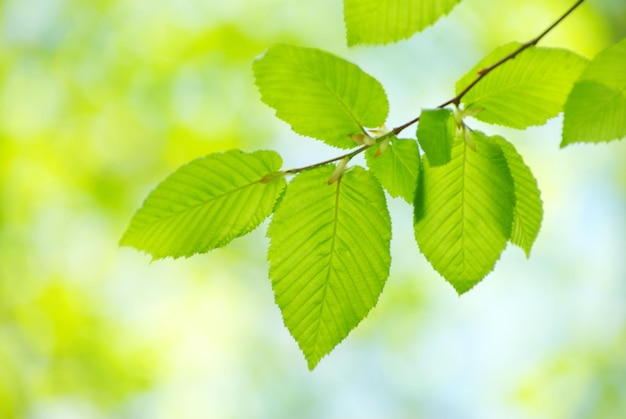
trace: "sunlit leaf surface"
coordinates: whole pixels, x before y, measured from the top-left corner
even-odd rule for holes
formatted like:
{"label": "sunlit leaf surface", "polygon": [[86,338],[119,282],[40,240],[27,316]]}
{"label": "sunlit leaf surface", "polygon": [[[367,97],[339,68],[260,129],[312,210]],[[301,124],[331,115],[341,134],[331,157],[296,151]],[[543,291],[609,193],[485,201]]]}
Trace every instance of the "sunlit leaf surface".
{"label": "sunlit leaf surface", "polygon": [[626,38],[596,56],[585,70],[575,85],[565,105],[564,111],[563,138],[561,146],[577,142],[604,142],[619,139],[626,137]]}
{"label": "sunlit leaf surface", "polygon": [[281,168],[282,160],[276,152],[260,151],[248,154],[233,150],[225,153],[213,154],[193,161],[181,167],[162,182],[151,192],[133,218],[121,241],[122,245],[131,246],[149,253],[155,258],[189,256],[218,248],[251,231],[270,215],[276,200],[286,184],[283,178],[273,178],[269,175]]}
{"label": "sunlit leaf surface", "polygon": [[[536,125],[541,125],[559,114],[574,83],[587,64],[586,59],[570,51],[562,49],[538,47],[531,47],[492,71],[479,82],[461,99],[468,111],[477,111],[475,118],[485,122],[521,129]],[[477,74],[477,70],[492,64],[515,49],[516,44],[510,44],[499,48],[486,57],[457,83],[457,93],[461,92]]]}
{"label": "sunlit leaf surface", "polygon": [[539,232],[543,215],[543,206],[536,180],[530,169],[524,162],[523,158],[516,150],[514,146],[503,138],[495,135],[492,139],[500,146],[507,161],[510,172],[514,182],[515,196],[515,202],[512,232],[510,241],[524,250],[527,256],[529,256],[533,244]]}
{"label": "sunlit leaf surface", "polygon": [[383,186],[392,197],[401,197],[409,203],[413,202],[419,174],[420,159],[419,152],[416,141],[407,139],[397,139],[394,137],[386,148],[382,145],[372,147],[366,151],[366,158],[368,166]]}
{"label": "sunlit leaf surface", "polygon": [[423,172],[415,201],[415,236],[421,251],[433,266],[461,295],[483,279],[493,268],[510,237],[515,202],[513,180],[510,175],[506,159],[501,150],[492,139],[479,132],[474,132],[475,152],[461,139],[456,140],[452,150],[452,158],[449,163],[439,166],[431,166],[426,155],[423,160]]}
{"label": "sunlit leaf surface", "polygon": [[347,42],[350,47],[359,44],[385,44],[408,38],[417,32],[435,23],[438,19],[447,14],[461,1],[458,0],[344,0],[344,13],[347,35]]}
{"label": "sunlit leaf surface", "polygon": [[386,95],[380,83],[355,65],[322,50],[280,44],[272,47],[254,63],[254,72],[263,102],[275,109],[278,117],[290,124],[293,130],[297,133],[319,139],[333,146],[341,148],[351,148],[357,144],[349,136],[363,133],[363,127],[375,128],[384,124],[388,113],[388,104]]}
{"label": "sunlit leaf surface", "polygon": [[273,289],[285,323],[306,357],[310,369],[314,368],[323,356],[329,353],[368,313],[376,304],[389,274],[391,225],[382,188],[373,175],[360,167],[355,167],[347,172],[335,183],[328,185],[328,180],[334,171],[334,166],[326,166],[298,175],[289,185],[286,193],[274,215],[268,231],[271,241],[268,254]]}
{"label": "sunlit leaf surface", "polygon": [[435,166],[447,163],[451,157],[451,150],[456,131],[456,125],[452,111],[445,109],[435,109],[433,110],[423,110],[420,116],[417,135],[420,146],[428,156],[429,164]]}

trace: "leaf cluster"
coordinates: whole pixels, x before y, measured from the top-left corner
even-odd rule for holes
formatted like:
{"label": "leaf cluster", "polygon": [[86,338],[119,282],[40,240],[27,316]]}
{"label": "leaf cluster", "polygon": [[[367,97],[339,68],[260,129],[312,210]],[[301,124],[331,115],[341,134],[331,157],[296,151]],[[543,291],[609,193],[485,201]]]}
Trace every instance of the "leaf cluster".
{"label": "leaf cluster", "polygon": [[[580,0],[546,31],[528,43],[511,43],[493,50],[456,83],[456,96],[438,107],[422,110],[417,118],[390,131],[385,125],[390,109],[382,84],[353,63],[319,49],[280,44],[272,47],[252,65],[262,100],[295,132],[349,152],[328,161],[294,169],[282,169],[282,158],[274,151],[241,152],[236,150],[206,156],[181,167],[155,188],[132,219],[121,241],[157,258],[188,256],[221,247],[253,230],[271,215],[268,258],[273,291],[286,326],[298,343],[311,369],[358,325],[376,304],[390,271],[391,222],[385,195],[401,198],[414,208],[413,228],[419,251],[459,294],[467,292],[491,272],[509,242],[521,248],[529,256],[540,229],[543,215],[542,200],[536,179],[512,143],[499,136],[492,136],[471,128],[471,119],[518,129],[542,124],[564,112],[562,146],[577,142],[608,141],[626,136],[626,39],[607,49],[590,61],[569,50],[536,46],[543,36],[581,4]],[[450,12],[459,0],[434,1],[343,1],[348,44],[382,44],[406,38]],[[366,167],[350,164],[353,157],[364,152]],[[414,124],[418,124],[412,135],[398,136]]]}

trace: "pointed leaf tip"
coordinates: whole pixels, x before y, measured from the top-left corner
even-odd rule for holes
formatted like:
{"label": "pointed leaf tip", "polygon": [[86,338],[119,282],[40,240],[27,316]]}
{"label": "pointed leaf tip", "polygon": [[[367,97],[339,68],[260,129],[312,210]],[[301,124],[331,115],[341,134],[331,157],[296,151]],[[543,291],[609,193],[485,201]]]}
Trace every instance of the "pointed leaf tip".
{"label": "pointed leaf tip", "polygon": [[460,294],[466,292],[483,279],[493,268],[505,247],[510,236],[515,202],[513,180],[502,152],[492,139],[479,132],[473,131],[476,151],[470,148],[462,138],[456,139],[452,149],[452,158],[446,165],[431,166],[426,155],[423,160],[423,168],[420,185],[415,203],[415,236],[421,251],[432,265],[455,289]]}
{"label": "pointed leaf tip", "polygon": [[268,230],[270,274],[276,302],[280,308],[285,324],[301,349],[311,369],[355,328],[376,304],[389,274],[391,223],[382,188],[373,176],[361,167],[354,167],[330,186],[326,183],[335,169],[332,164],[298,174],[289,185],[283,199],[274,214]]}

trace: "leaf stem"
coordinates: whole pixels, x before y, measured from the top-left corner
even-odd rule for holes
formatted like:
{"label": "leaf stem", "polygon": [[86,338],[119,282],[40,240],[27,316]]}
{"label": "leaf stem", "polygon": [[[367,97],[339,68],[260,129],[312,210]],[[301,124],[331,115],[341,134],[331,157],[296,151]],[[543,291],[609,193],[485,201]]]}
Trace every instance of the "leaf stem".
{"label": "leaf stem", "polygon": [[[494,70],[510,60],[514,59],[521,53],[527,49],[536,45],[549,33],[578,8],[585,0],[579,0],[546,29],[534,38],[522,44],[514,51],[493,64],[478,71],[476,78],[456,96],[440,104],[437,108],[443,108],[449,105],[454,105],[458,107],[463,97],[486,76]],[[417,117],[393,129],[386,134],[376,138],[376,143],[369,145],[364,145],[348,153],[325,161],[303,167],[285,170],[284,175],[292,175],[345,159],[350,160],[370,147],[392,136],[397,136],[405,129],[419,121],[420,116]]]}

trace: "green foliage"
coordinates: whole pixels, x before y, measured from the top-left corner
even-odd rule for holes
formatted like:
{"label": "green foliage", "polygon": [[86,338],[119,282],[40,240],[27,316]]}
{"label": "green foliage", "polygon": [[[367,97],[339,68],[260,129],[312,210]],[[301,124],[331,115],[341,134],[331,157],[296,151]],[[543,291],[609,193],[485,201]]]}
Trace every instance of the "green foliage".
{"label": "green foliage", "polygon": [[377,302],[389,273],[391,224],[382,188],[373,175],[359,167],[354,167],[330,186],[327,181],[334,171],[334,166],[323,166],[299,175],[290,183],[284,197],[276,210],[268,231],[271,241],[268,254],[270,265],[269,271],[277,303],[281,309],[285,324],[301,348],[311,369],[345,337],[368,313]]}
{"label": "green foliage", "polygon": [[417,132],[417,138],[421,147],[428,156],[429,164],[435,166],[445,164],[451,160],[451,152],[456,132],[456,123],[452,111],[445,109],[435,109],[433,110],[423,110],[421,114]]}
{"label": "green foliage", "polygon": [[385,123],[388,112],[388,102],[384,91],[380,83],[355,65],[328,53],[315,49],[283,45],[276,45],[271,48],[259,59],[254,63],[254,72],[263,102],[275,109],[278,117],[289,123],[295,132],[321,140],[332,146],[343,148],[352,148],[356,144],[350,136],[363,134],[363,127],[377,127]]}
{"label": "green foliage", "polygon": [[416,32],[420,31],[436,22],[441,16],[448,14],[461,0],[344,0],[344,14],[347,36],[347,42],[350,47],[359,44],[385,44],[408,38]]}
{"label": "green foliage", "polygon": [[510,236],[515,202],[513,181],[504,155],[494,140],[479,132],[473,132],[475,151],[461,138],[455,141],[450,162],[446,165],[432,166],[427,155],[423,158],[423,171],[415,202],[415,236],[420,250],[434,267],[460,294],[469,290],[493,269]]}
{"label": "green foliage", "polygon": [[595,57],[579,78],[567,100],[564,109],[563,137],[562,146],[577,142],[597,142],[615,140],[626,136],[626,39],[610,47]]}
{"label": "green foliage", "polygon": [[[377,302],[389,274],[391,225],[383,188],[393,197],[400,197],[414,206],[414,233],[420,252],[459,294],[465,293],[491,272],[509,242],[523,249],[528,257],[540,230],[543,214],[541,194],[533,174],[513,145],[503,138],[472,130],[466,119],[471,116],[488,123],[522,129],[543,123],[565,110],[563,145],[579,141],[601,142],[626,136],[626,40],[606,50],[591,61],[565,49],[536,47],[537,43],[581,3],[577,3],[546,31],[526,43],[511,43],[493,50],[456,83],[456,96],[435,109],[427,109],[410,121],[389,131],[384,125],[390,109],[382,85],[355,65],[322,50],[280,44],[272,47],[252,65],[261,97],[297,133],[324,141],[327,145],[350,150],[347,154],[299,168],[281,170],[282,160],[276,152],[262,151],[248,154],[237,151],[209,155],[183,166],[158,185],[132,219],[121,243],[149,252],[154,258],[188,256],[217,248],[251,231],[273,212],[269,230],[269,276],[285,324],[300,347],[311,369],[361,322]],[[459,1],[344,1],[348,44],[387,43],[406,38],[450,11]],[[419,121],[415,138],[397,139],[398,134]],[[363,152],[369,170],[350,164],[352,159]]]}
{"label": "green foliage", "polygon": [[507,161],[509,170],[514,182],[515,196],[515,202],[512,232],[510,241],[524,250],[527,256],[529,256],[533,244],[539,232],[543,215],[542,203],[537,183],[530,169],[525,163],[513,145],[500,136],[492,137],[502,150]]}
{"label": "green foliage", "polygon": [[235,150],[223,153],[210,155],[193,161],[181,167],[156,187],[147,197],[142,208],[138,210],[121,240],[121,245],[131,246],[149,253],[155,258],[189,256],[224,246],[234,239],[250,232],[269,216],[276,200],[284,188],[286,183],[282,177],[271,176],[282,164],[281,156],[271,151],[259,151],[249,154]]}
{"label": "green foliage", "polygon": [[523,44],[516,42],[512,42],[498,47],[484,57],[467,72],[465,74],[462,78],[457,81],[456,86],[456,90],[457,94],[464,90],[477,80],[477,77],[486,69],[496,65],[500,61],[513,54],[518,50],[523,47]]}
{"label": "green foliage", "polygon": [[[536,125],[541,125],[559,114],[575,81],[586,66],[587,60],[568,50],[550,48],[530,47],[497,68],[475,85],[462,99],[467,111],[478,113],[474,116],[482,121],[521,129]],[[461,92],[468,84],[468,80],[475,78],[479,70],[492,65],[515,49],[519,48],[519,44],[511,44],[497,49],[484,59],[457,84],[457,93]]]}
{"label": "green foliage", "polygon": [[418,180],[420,164],[420,159],[419,150],[417,144],[414,140],[406,139],[397,139],[393,136],[388,143],[383,142],[377,147],[370,147],[366,152],[367,165],[383,186],[392,197],[401,197],[412,205]]}

